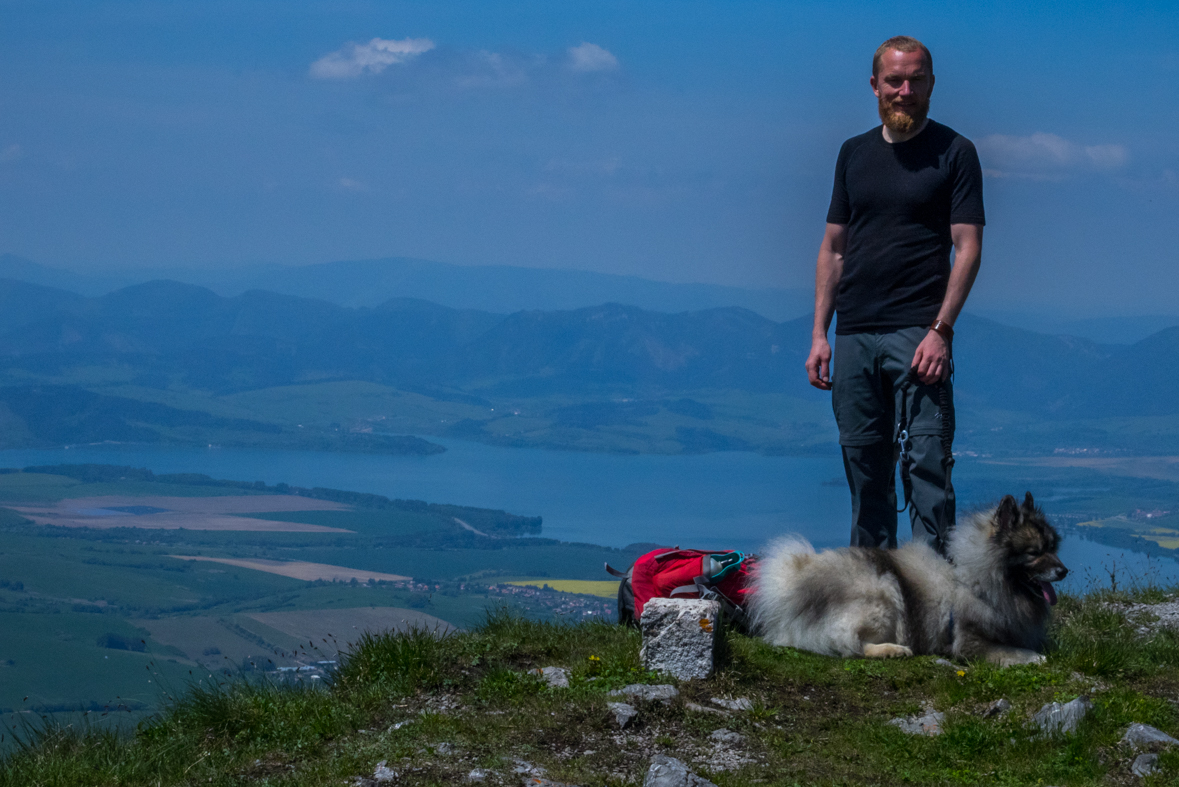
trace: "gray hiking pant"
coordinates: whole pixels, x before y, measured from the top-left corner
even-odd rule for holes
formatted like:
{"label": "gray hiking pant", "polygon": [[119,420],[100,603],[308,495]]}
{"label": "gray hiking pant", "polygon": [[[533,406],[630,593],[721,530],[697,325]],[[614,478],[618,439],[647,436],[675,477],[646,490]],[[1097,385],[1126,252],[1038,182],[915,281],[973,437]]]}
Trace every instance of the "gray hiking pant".
{"label": "gray hiking pant", "polygon": [[[851,546],[897,547],[897,511],[896,468],[900,453],[894,438],[903,408],[911,443],[907,462],[912,482],[910,517],[913,539],[927,542],[944,555],[946,539],[955,522],[955,499],[942,448],[942,414],[939,407],[939,386],[925,386],[915,378],[904,394],[901,389],[918,345],[929,329],[917,326],[885,333],[837,334],[833,350],[832,403],[839,431],[845,470],[852,500]],[[949,379],[944,384],[952,426],[953,420],[952,388]]]}

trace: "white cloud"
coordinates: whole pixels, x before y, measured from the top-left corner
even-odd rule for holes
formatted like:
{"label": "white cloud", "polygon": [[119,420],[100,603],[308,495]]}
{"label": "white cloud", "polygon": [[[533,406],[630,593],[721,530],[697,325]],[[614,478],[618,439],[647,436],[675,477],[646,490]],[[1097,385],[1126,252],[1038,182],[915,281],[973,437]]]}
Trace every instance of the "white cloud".
{"label": "white cloud", "polygon": [[0,162],[6,162],[15,161],[21,159],[24,155],[22,147],[18,144],[11,144],[0,151]]}
{"label": "white cloud", "polygon": [[427,38],[394,40],[375,38],[364,44],[350,42],[341,49],[328,54],[311,64],[309,72],[312,77],[323,79],[347,79],[359,77],[365,73],[377,74],[389,66],[407,62],[435,48],[434,42]]}
{"label": "white cloud", "polygon": [[998,176],[1055,177],[1074,171],[1112,171],[1128,163],[1129,157],[1127,149],[1120,144],[1083,145],[1049,133],[1036,133],[1028,136],[991,135],[981,139],[978,144],[983,160],[989,167],[988,174]]}
{"label": "white cloud", "polygon": [[598,45],[588,42],[584,42],[579,45],[568,49],[569,65],[572,70],[583,72],[595,72],[615,70],[619,68],[619,62],[615,55]]}
{"label": "white cloud", "polygon": [[342,177],[338,179],[336,186],[342,190],[352,192],[366,192],[370,190],[368,186],[362,182],[352,178]]}
{"label": "white cloud", "polygon": [[454,80],[458,86],[466,88],[489,87],[507,87],[522,84],[528,80],[528,75],[524,66],[517,59],[493,52],[481,50],[468,60],[466,70]]}

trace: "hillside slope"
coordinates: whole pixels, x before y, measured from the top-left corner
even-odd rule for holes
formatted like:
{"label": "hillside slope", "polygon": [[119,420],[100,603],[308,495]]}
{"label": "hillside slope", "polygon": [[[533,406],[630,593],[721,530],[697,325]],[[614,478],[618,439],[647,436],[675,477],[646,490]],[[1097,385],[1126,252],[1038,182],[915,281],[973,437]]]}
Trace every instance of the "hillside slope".
{"label": "hillside slope", "polygon": [[[1119,742],[1132,723],[1147,724],[1170,733],[1179,732],[1179,712],[1170,700],[1179,681],[1179,651],[1174,631],[1155,628],[1143,636],[1113,603],[1128,600],[1107,595],[1063,600],[1047,664],[1001,669],[980,663],[941,665],[930,657],[877,661],[833,659],[768,645],[728,631],[721,670],[708,680],[680,683],[668,702],[630,700],[638,715],[621,730],[610,707],[610,691],[631,684],[668,684],[666,677],[640,669],[638,633],[608,624],[552,625],[496,614],[475,631],[439,638],[425,631],[365,636],[328,685],[258,683],[224,674],[201,674],[162,714],[125,739],[107,731],[101,718],[82,728],[18,728],[25,747],[9,755],[0,771],[0,786],[237,784],[370,785],[536,784],[638,786],[656,754],[676,757],[717,785],[876,784],[1135,784],[1131,768],[1141,752]],[[1030,717],[1048,703],[1084,695],[1094,705],[1072,732],[1045,735]],[[912,736],[889,722],[933,709],[945,714],[938,736]],[[1171,784],[1179,770],[1179,751],[1163,746],[1151,784]],[[555,665],[569,669],[570,687],[551,687],[529,670]],[[746,710],[727,710],[717,701],[747,700]],[[995,712],[999,699],[1010,709]]]}

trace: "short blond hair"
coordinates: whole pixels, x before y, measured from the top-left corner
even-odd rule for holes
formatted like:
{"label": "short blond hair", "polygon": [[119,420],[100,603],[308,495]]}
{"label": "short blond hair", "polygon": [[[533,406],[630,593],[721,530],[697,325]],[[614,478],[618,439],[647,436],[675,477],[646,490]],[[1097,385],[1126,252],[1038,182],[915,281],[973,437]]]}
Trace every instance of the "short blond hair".
{"label": "short blond hair", "polygon": [[916,39],[908,36],[896,36],[887,40],[876,50],[873,59],[872,73],[874,77],[878,75],[885,52],[892,50],[906,53],[922,51],[929,72],[933,73],[933,63],[932,56],[929,50],[923,43]]}

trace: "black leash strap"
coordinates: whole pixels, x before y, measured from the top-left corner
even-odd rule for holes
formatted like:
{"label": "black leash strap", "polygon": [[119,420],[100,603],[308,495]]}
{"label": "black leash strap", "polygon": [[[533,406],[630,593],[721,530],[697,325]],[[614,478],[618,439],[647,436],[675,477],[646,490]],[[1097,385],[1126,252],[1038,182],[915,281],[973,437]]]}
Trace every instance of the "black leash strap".
{"label": "black leash strap", "polygon": [[908,420],[907,403],[909,392],[916,374],[911,370],[902,381],[901,390],[900,412],[894,440],[897,445],[902,483],[902,507],[896,510],[898,514],[907,510],[911,504],[912,486],[909,464],[909,454],[912,444],[908,429]]}
{"label": "black leash strap", "polygon": [[[908,397],[917,377],[915,371],[911,370],[902,381],[901,392],[900,412],[894,440],[898,447],[903,493],[903,505],[896,513],[901,513],[907,510],[911,504],[912,486],[909,464],[909,453],[912,447],[912,442],[909,434],[907,405]],[[941,423],[940,443],[943,450],[942,463],[945,472],[947,489],[950,485],[952,471],[955,461],[952,450],[954,430],[954,417],[950,404],[950,395],[947,385],[942,381],[935,384]],[[951,377],[953,373],[953,365],[951,360]]]}

